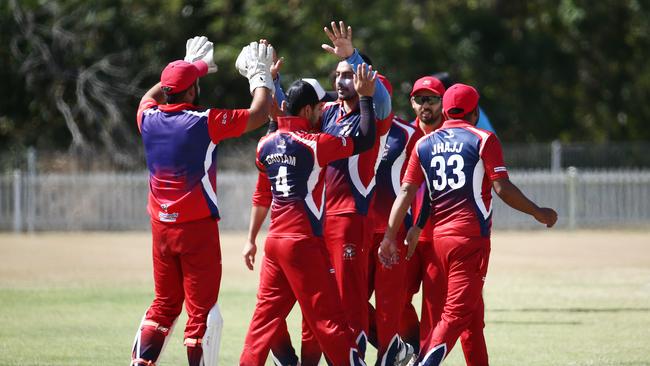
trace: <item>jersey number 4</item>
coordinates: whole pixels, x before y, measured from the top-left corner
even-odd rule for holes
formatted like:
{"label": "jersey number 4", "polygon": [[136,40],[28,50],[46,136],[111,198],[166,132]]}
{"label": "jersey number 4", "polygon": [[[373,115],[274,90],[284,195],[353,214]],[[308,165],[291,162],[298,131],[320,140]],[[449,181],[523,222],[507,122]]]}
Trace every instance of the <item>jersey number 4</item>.
{"label": "jersey number 4", "polygon": [[278,169],[278,174],[275,181],[276,181],[275,188],[277,192],[281,192],[284,198],[289,196],[291,186],[288,184],[287,175],[287,167],[285,166],[280,166]]}
{"label": "jersey number 4", "polygon": [[[434,156],[431,162],[431,167],[435,169],[435,175],[432,181],[433,189],[440,191],[445,190],[448,186],[452,189],[457,189],[461,187],[465,184],[466,178],[464,173],[462,170],[464,166],[464,160],[462,156],[458,154],[453,154],[445,161],[445,157],[438,155]],[[447,175],[447,167],[451,168],[451,174]]]}

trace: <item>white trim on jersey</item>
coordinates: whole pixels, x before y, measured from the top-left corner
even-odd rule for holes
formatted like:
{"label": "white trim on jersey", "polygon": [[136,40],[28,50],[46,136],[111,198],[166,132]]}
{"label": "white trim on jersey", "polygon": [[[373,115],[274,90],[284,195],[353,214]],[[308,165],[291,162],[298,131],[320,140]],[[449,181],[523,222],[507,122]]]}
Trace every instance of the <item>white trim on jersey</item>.
{"label": "white trim on jersey", "polygon": [[473,195],[477,206],[483,215],[483,219],[487,219],[490,215],[492,211],[492,201],[490,201],[490,207],[488,208],[486,207],[482,197],[482,187],[483,179],[485,175],[485,170],[483,160],[479,159],[475,167],[473,174]]}
{"label": "white trim on jersey", "polygon": [[481,140],[479,150],[479,156],[482,155],[482,152],[486,142],[490,134],[486,132],[477,128],[469,126],[468,126],[464,128],[466,128],[481,137]]}
{"label": "white trim on jersey", "polygon": [[151,115],[162,112],[157,108],[149,107],[143,111],[143,114],[149,116],[147,115]]}
{"label": "white trim on jersey", "polygon": [[318,180],[322,167],[318,164],[317,143],[316,141],[304,139],[298,135],[292,132],[288,133],[295,139],[303,143],[312,149],[314,158],[314,165],[307,181],[307,194],[305,198],[305,202],[307,206],[317,219],[321,219],[324,211],[325,193],[325,187],[323,186],[320,209],[317,206],[312,194],[313,190],[318,182]]}
{"label": "white trim on jersey", "polygon": [[209,113],[210,110],[208,109],[204,111],[187,110],[183,110],[184,113],[188,113],[188,114],[200,117],[207,117]]}
{"label": "white trim on jersey", "polygon": [[[393,189],[396,196],[399,195],[400,185],[401,187],[401,173],[404,163],[406,160],[406,149],[412,137],[415,132],[415,128],[411,126],[405,124],[398,121],[392,121],[397,126],[405,130],[407,134],[406,143],[397,159],[396,159],[391,168],[391,180]],[[383,153],[380,155],[383,156]]]}
{"label": "white trim on jersey", "polygon": [[381,162],[381,156],[383,156],[385,145],[388,135],[388,133],[380,137],[379,142],[379,147],[377,153],[375,157],[374,171],[373,176],[367,187],[363,183],[359,174],[359,166],[358,162],[359,158],[359,155],[354,155],[348,158],[348,168],[350,175],[351,180],[354,186],[360,194],[361,193],[365,198],[370,194],[376,183],[376,173],[379,166]]}
{"label": "white trim on jersey", "polygon": [[206,154],[204,162],[204,169],[205,173],[201,180],[204,189],[210,199],[215,206],[218,210],[218,205],[217,200],[216,193],[211,184],[208,173],[209,168],[211,167],[213,162],[212,159],[212,155],[217,145],[210,141]]}

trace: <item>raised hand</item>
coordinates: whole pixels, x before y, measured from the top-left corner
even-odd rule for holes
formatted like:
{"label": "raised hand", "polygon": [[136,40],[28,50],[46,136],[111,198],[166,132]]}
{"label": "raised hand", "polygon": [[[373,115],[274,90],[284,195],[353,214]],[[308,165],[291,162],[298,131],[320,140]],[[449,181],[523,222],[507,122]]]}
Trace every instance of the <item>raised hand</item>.
{"label": "raised hand", "polygon": [[352,28],[349,26],[346,27],[344,21],[339,21],[338,29],[336,22],[332,21],[331,24],[331,30],[324,26],[324,31],[332,43],[333,47],[327,44],[323,44],[321,46],[324,50],[337,56],[341,59],[345,59],[351,56],[354,52],[354,48],[352,44]]}
{"label": "raised hand", "polygon": [[235,66],[242,75],[248,78],[250,87],[251,94],[258,87],[265,87],[274,92],[274,87],[270,69],[273,62],[273,57],[274,49],[269,43],[264,40],[261,42],[252,42],[247,46],[243,47],[236,61]]}
{"label": "raised hand", "polygon": [[354,85],[356,92],[361,96],[372,96],[375,90],[375,86],[376,72],[372,71],[372,66],[369,66],[364,63],[357,65],[357,68],[353,77]]}
{"label": "raised hand", "polygon": [[217,72],[218,68],[214,61],[213,56],[213,43],[209,41],[207,37],[203,36],[197,36],[187,40],[186,45],[186,53],[183,61],[194,62],[200,60],[204,61],[208,66],[208,73],[212,73]]}

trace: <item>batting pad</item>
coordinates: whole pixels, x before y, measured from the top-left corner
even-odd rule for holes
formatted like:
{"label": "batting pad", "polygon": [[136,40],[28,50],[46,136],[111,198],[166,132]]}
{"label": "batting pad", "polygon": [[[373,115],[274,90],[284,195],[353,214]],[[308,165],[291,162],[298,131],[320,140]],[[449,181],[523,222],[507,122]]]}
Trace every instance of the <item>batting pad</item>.
{"label": "batting pad", "polygon": [[219,306],[216,303],[209,312],[207,319],[207,328],[202,340],[203,361],[202,366],[217,366],[218,363],[221,335],[223,327],[223,318],[220,312]]}

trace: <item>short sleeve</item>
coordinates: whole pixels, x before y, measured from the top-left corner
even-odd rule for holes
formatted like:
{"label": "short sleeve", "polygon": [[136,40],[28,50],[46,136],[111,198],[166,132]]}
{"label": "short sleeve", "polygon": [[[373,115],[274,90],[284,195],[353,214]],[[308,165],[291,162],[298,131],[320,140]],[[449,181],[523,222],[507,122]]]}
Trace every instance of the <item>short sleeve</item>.
{"label": "short sleeve", "polygon": [[142,116],[144,111],[153,107],[157,106],[158,104],[154,99],[150,98],[143,98],[140,103],[137,112],[136,118],[138,129],[140,132],[141,130]]}
{"label": "short sleeve", "polygon": [[417,145],[413,149],[410,157],[408,163],[407,169],[403,179],[403,183],[407,183],[415,185],[420,186],[424,180],[424,174],[422,170],[420,161],[419,156],[417,152]]}
{"label": "short sleeve", "polygon": [[501,145],[498,139],[494,134],[490,134],[487,139],[481,153],[481,158],[483,161],[485,169],[485,173],[489,178],[492,181],[503,178],[508,178],[507,168],[506,167],[503,158],[503,154]]}
{"label": "short sleeve", "polygon": [[215,144],[225,139],[240,136],[246,128],[250,113],[245,109],[237,109],[233,110],[225,109],[215,109],[213,108],[209,110],[208,117],[208,130],[211,139]]}
{"label": "short sleeve", "polygon": [[348,157],[352,155],[354,148],[354,143],[352,137],[334,136],[325,133],[317,134],[317,152],[318,164],[322,167],[333,161]]}

